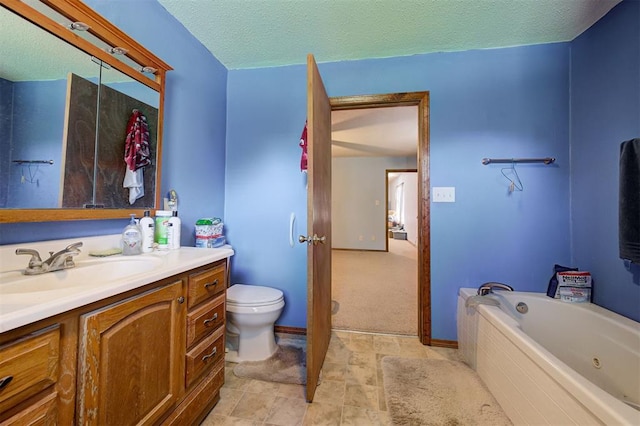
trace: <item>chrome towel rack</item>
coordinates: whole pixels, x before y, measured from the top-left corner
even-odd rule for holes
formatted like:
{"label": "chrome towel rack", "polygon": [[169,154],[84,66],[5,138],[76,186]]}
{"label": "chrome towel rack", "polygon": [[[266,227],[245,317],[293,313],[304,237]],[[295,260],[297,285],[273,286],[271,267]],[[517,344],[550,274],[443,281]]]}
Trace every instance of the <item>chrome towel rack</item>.
{"label": "chrome towel rack", "polygon": [[508,159],[504,158],[482,158],[482,164],[485,165],[496,163],[505,164],[510,164],[510,167],[503,167],[501,170],[502,175],[510,182],[508,189],[510,194],[515,191],[523,191],[523,185],[515,168],[515,163],[542,163],[546,165],[549,165],[555,162],[555,158],[551,157],[547,157],[543,158],[512,158]]}
{"label": "chrome towel rack", "polygon": [[13,163],[24,164],[54,164],[54,161],[52,160],[12,160]]}
{"label": "chrome towel rack", "polygon": [[482,164],[486,165],[494,163],[544,163],[546,166],[555,162],[555,158],[551,157],[546,157],[544,158],[513,158],[509,159],[501,158],[482,158]]}

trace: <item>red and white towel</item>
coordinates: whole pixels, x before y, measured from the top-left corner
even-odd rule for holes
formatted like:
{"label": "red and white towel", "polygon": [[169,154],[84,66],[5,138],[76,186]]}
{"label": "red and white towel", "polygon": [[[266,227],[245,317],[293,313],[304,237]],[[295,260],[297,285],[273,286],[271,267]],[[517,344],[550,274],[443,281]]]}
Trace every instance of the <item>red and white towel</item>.
{"label": "red and white towel", "polygon": [[308,165],[307,162],[307,122],[305,122],[299,145],[302,149],[301,162],[300,164],[301,172],[307,172]]}
{"label": "red and white towel", "polygon": [[149,134],[146,118],[140,111],[134,108],[127,125],[127,132],[125,142],[124,160],[127,165],[123,183],[123,187],[129,189],[129,203],[133,205],[136,200],[144,196],[144,187],[143,168],[151,163],[150,155]]}

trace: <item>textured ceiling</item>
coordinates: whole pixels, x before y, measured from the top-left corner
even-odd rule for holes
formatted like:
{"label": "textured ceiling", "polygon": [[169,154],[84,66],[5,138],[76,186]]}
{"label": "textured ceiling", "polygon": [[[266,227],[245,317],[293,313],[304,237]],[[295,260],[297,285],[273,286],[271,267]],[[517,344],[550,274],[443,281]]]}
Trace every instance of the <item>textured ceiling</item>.
{"label": "textured ceiling", "polygon": [[368,157],[373,156],[396,157],[408,157],[417,155],[418,137],[418,106],[402,106],[396,107],[344,110],[332,111],[332,157]]}
{"label": "textured ceiling", "polygon": [[305,63],[307,53],[313,53],[318,62],[323,62],[399,56],[433,52],[491,48],[569,41],[575,38],[615,6],[621,0],[268,0],[158,0],[173,15],[229,69],[264,67]]}

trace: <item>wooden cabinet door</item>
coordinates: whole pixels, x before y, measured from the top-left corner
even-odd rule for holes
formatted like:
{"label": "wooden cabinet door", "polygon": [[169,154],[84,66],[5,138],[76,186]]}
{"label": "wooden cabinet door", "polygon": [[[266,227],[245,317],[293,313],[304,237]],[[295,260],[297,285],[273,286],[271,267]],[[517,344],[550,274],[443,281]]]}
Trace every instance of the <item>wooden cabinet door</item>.
{"label": "wooden cabinet door", "polygon": [[183,391],[184,369],[186,304],[183,297],[183,281],[176,282],[82,316],[80,320],[81,328],[81,338],[79,358],[78,409],[78,423],[84,425],[118,425],[149,424],[156,421],[172,408]]}

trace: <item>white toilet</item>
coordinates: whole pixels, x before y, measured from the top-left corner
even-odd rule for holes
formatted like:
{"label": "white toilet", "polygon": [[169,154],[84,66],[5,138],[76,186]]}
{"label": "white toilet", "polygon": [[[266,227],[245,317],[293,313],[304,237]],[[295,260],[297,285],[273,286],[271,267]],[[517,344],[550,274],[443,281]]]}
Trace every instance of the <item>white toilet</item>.
{"label": "white toilet", "polygon": [[226,360],[232,362],[263,360],[270,357],[277,349],[274,332],[274,324],[281,314],[285,304],[282,291],[268,287],[251,285],[235,284],[227,289],[226,311],[227,315],[227,349]]}

